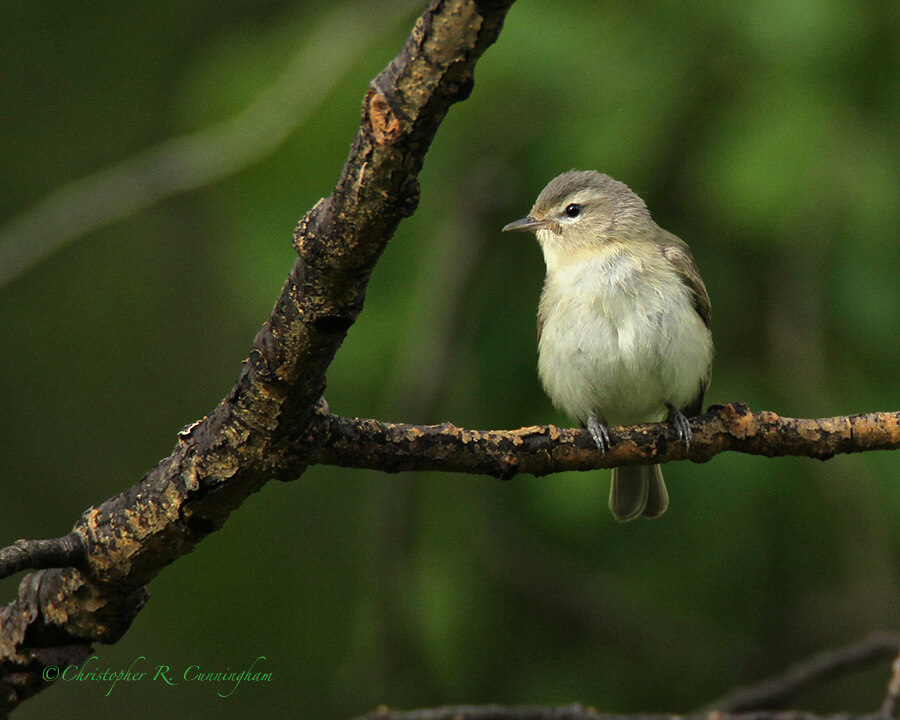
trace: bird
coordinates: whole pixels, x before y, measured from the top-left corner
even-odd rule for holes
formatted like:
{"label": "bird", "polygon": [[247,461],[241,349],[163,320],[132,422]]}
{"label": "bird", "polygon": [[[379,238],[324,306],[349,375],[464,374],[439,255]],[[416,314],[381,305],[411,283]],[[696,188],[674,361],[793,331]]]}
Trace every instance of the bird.
{"label": "bird", "polygon": [[[713,351],[710,298],[687,244],[655,223],[644,201],[625,184],[601,172],[572,170],[553,178],[539,194],[528,216],[505,225],[501,230],[534,232],[547,268],[538,308],[538,373],[544,389],[555,406],[588,429],[601,454],[611,447],[607,427],[668,421],[690,449],[691,429],[688,417],[700,414],[711,375]],[[609,502],[611,513],[618,522],[663,515],[670,498],[659,465],[636,465],[613,468]]]}

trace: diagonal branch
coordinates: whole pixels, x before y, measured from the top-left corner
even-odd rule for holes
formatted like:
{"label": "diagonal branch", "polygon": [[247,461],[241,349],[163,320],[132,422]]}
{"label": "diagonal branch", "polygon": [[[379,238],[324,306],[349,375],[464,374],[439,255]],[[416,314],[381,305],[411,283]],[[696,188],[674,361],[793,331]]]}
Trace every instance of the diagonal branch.
{"label": "diagonal branch", "polygon": [[892,667],[892,675],[889,681],[886,695],[881,708],[882,715],[887,718],[897,718],[900,707],[900,654],[894,660]]}
{"label": "diagonal branch", "polygon": [[726,698],[713,704],[713,709],[683,715],[640,713],[626,715],[602,713],[577,703],[565,706],[509,706],[495,705],[453,706],[405,711],[394,710],[384,707],[355,720],[674,720],[890,720],[892,707],[887,704],[891,699],[890,694],[880,713],[844,713],[824,716],[797,710],[770,710],[798,692],[831,679],[846,671],[855,670],[868,663],[895,654],[900,640],[896,634],[875,633],[863,641],[847,647],[827,652],[790,668],[785,672],[757,686],[739,689]]}
{"label": "diagonal branch", "polygon": [[472,89],[474,64],[498,35],[511,0],[433,0],[393,62],[373,80],[364,99],[361,123],[339,181],[330,197],[320,201],[300,222],[293,239],[299,255],[270,316],[255,339],[236,384],[210,415],[180,431],[175,449],[133,487],[84,513],[74,529],[86,548],[82,569],[45,570],[22,580],[18,599],[0,611],[0,716],[47,684],[40,675],[46,653],[71,651],[73,657],[87,654],[91,641],[116,642],[148,597],[142,585],[224,523],[229,514],[270,479],[292,480],[302,471],[313,448],[296,443],[316,416],[328,365],[362,308],[369,275],[400,220],[414,212],[418,199],[418,173],[435,132],[452,104],[464,99]]}
{"label": "diagonal branch", "polygon": [[578,704],[557,707],[481,705],[483,706],[454,706],[408,711],[394,711],[384,707],[355,720],[885,720],[879,714],[855,714],[849,713],[827,716],[798,711],[760,712],[737,714],[720,713],[716,711],[686,715],[661,714],[642,714],[622,715],[599,713],[595,709]]}
{"label": "diagonal branch", "polygon": [[[726,449],[768,455],[800,454],[825,459],[837,453],[900,447],[900,412],[813,420],[793,420],[735,405],[716,408],[693,423],[695,434],[689,455],[666,426],[638,426],[613,432],[614,448],[600,458],[585,432],[550,428],[481,432],[443,426],[397,425],[331,416],[322,398],[328,366],[362,309],[369,276],[399,222],[414,211],[418,200],[418,175],[433,137],[450,106],[469,95],[476,61],[498,35],[511,0],[433,0],[397,56],[371,83],[364,100],[360,126],[336,188],[305,215],[293,237],[298,256],[271,314],[256,337],[235,386],[210,414],[180,431],[175,448],[136,485],[84,513],[69,536],[49,541],[23,541],[0,553],[0,559],[10,571],[61,565],[24,577],[16,600],[0,610],[0,716],[47,685],[41,670],[50,663],[76,663],[89,655],[91,642],[117,642],[149,597],[143,586],[174,560],[192,550],[206,535],[220,528],[244,499],[272,479],[293,480],[314,462],[388,470],[441,469],[509,477],[520,472],[541,473],[683,459],[703,461]],[[448,709],[409,714],[404,717],[604,717],[578,706],[556,714],[508,714],[506,710]],[[804,714],[760,714],[759,719],[799,720]]]}
{"label": "diagonal branch", "polygon": [[[825,683],[846,673],[856,671],[873,662],[896,656],[900,647],[900,636],[892,633],[879,632],[853,645],[828,651],[789,668],[784,672],[755,685],[736,689],[723,699],[711,704],[717,711],[728,713],[738,713],[771,709],[779,707],[801,692]],[[891,714],[883,710],[889,718]]]}

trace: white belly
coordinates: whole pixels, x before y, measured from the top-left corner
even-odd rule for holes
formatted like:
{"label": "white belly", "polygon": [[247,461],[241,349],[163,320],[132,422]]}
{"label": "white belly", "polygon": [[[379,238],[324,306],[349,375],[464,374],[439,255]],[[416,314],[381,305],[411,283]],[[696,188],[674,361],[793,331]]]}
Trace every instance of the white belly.
{"label": "white belly", "polygon": [[539,374],[548,395],[557,407],[583,424],[592,412],[605,424],[618,425],[660,421],[666,417],[668,402],[681,410],[695,399],[707,377],[712,355],[711,334],[693,306],[689,290],[683,285],[674,269],[664,260],[648,263],[646,258],[634,260],[617,253],[589,260],[581,260],[556,268],[545,284],[541,300],[543,324],[539,348]]}

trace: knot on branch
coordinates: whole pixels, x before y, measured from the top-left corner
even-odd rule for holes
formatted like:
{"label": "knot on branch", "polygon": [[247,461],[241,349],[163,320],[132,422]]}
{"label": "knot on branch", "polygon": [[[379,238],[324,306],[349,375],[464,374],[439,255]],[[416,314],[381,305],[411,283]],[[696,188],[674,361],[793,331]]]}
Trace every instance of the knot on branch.
{"label": "knot on branch", "polygon": [[401,122],[399,116],[395,113],[386,97],[375,89],[371,88],[368,94],[366,105],[366,116],[377,144],[388,146],[392,145],[401,137]]}

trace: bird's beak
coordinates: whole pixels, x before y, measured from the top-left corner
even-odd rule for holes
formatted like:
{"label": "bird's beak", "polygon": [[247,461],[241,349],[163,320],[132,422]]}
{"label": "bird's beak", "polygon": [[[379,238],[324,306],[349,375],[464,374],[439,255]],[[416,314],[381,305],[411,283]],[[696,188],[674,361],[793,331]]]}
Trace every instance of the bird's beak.
{"label": "bird's beak", "polygon": [[526,217],[509,223],[502,228],[502,232],[511,231],[535,231],[547,227],[550,223],[549,221],[536,219],[531,216]]}

